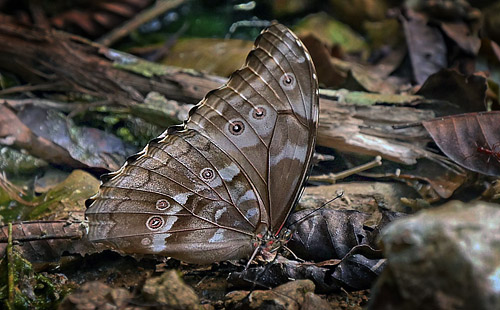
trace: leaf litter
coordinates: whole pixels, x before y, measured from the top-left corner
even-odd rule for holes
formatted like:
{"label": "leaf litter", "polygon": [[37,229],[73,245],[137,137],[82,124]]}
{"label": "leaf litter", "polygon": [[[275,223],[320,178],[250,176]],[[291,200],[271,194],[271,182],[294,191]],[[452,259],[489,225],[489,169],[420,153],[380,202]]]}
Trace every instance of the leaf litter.
{"label": "leaf litter", "polygon": [[[98,51],[73,37],[59,37],[89,68],[98,63],[104,68],[102,73],[84,70],[69,56],[63,68],[56,62],[39,62],[62,48],[51,50],[50,35],[44,34],[40,45],[29,45],[15,54],[16,45],[11,45],[8,51],[0,47],[0,68],[19,76],[16,86],[0,90],[0,142],[14,160],[0,164],[5,173],[0,190],[0,213],[3,225],[15,218],[12,234],[15,255],[24,257],[24,263],[11,263],[24,275],[14,281],[21,290],[25,305],[42,305],[36,296],[44,296],[47,307],[57,305],[70,290],[80,287],[61,304],[62,308],[85,304],[89,296],[96,296],[87,303],[98,309],[104,300],[118,307],[128,306],[142,309],[174,303],[164,298],[169,290],[146,293],[149,281],[163,283],[158,276],[166,270],[177,269],[195,290],[202,304],[229,309],[256,307],[280,295],[274,307],[293,304],[284,296],[299,289],[306,294],[293,295],[294,305],[329,301],[332,308],[345,309],[349,307],[332,299],[343,294],[359,307],[367,303],[366,291],[381,277],[379,273],[392,267],[383,246],[378,242],[380,234],[400,217],[413,218],[412,214],[422,209],[435,209],[448,199],[499,201],[498,175],[500,167],[500,140],[496,113],[488,110],[498,108],[500,75],[498,37],[491,25],[493,18],[490,7],[473,7],[466,0],[449,4],[421,1],[393,7],[384,1],[363,7],[347,7],[331,0],[338,16],[314,13],[295,26],[315,61],[322,89],[320,126],[317,152],[325,155],[314,169],[313,175],[334,174],[366,162],[378,155],[383,157],[382,166],[353,175],[329,185],[314,181],[313,186],[324,191],[324,202],[338,189],[350,189],[349,195],[317,212],[298,226],[288,246],[302,261],[284,251],[270,264],[253,263],[246,271],[243,262],[219,263],[205,268],[156,257],[126,257],[98,248],[84,240],[84,200],[93,194],[99,173],[117,169],[134,148],[116,137],[124,137],[123,119],[114,115],[117,111],[131,113],[139,127],[137,132],[149,132],[142,124],[166,127],[186,110],[184,103],[194,104],[207,90],[217,87],[225,78],[153,65],[157,74],[150,76],[132,62],[124,72],[103,55],[112,55],[103,47]],[[9,105],[8,99],[23,99],[26,95],[56,103],[84,99],[86,108],[75,111],[30,105]],[[96,23],[113,28],[111,15],[102,14],[92,22],[84,14],[75,19],[77,26],[96,36]],[[15,37],[6,19],[0,37],[5,42],[27,42],[43,33],[18,26],[25,37]],[[73,173],[65,181],[47,186],[34,184],[52,169]],[[105,10],[129,17],[132,1],[119,5],[105,4]],[[303,196],[300,205],[319,208],[318,191]],[[1,251],[7,252],[8,225],[0,231]],[[305,17],[299,6],[295,9],[288,7],[286,12]],[[294,214],[294,219],[310,212],[305,209]],[[254,289],[278,286],[267,293]],[[66,15],[56,15],[51,21],[63,21]],[[198,49],[204,48],[204,40],[195,41]],[[60,22],[56,26],[69,30],[66,23]],[[390,294],[394,291],[379,291],[375,294]],[[343,16],[359,21],[351,24]],[[480,24],[481,14],[486,18],[484,24]],[[68,283],[63,288],[54,283]],[[172,10],[180,17],[183,11]],[[487,35],[480,39],[480,30]]]}

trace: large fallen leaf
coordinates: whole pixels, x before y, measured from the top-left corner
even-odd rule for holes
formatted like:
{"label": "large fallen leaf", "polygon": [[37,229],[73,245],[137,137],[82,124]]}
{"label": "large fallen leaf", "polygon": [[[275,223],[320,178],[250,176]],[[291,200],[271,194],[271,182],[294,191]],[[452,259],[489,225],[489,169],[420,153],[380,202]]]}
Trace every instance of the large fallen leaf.
{"label": "large fallen leaf", "polygon": [[404,214],[386,210],[382,210],[382,216],[377,223],[372,228],[365,225],[372,217],[370,214],[353,210],[338,210],[324,209],[318,211],[307,217],[311,210],[305,210],[299,211],[292,214],[288,222],[300,221],[290,228],[295,229],[292,239],[288,242],[287,246],[300,258],[311,261],[323,261],[331,259],[342,259],[355,247],[361,245],[368,245],[375,248],[375,241],[376,237],[373,233],[377,233],[382,227],[377,226],[388,224],[382,218],[394,217],[388,215],[384,216],[385,213],[390,214],[394,213],[404,217]]}
{"label": "large fallen leaf", "polygon": [[43,137],[35,135],[16,115],[13,111],[3,104],[0,104],[0,143],[6,145],[11,145],[17,148],[26,150],[31,154],[53,164],[76,168],[83,168],[88,166],[72,158],[67,150],[51,141]]}
{"label": "large fallen leaf", "polygon": [[405,214],[381,209],[382,216],[377,223],[372,226],[368,226],[372,216],[367,213],[343,209],[339,210],[323,209],[311,215],[310,210],[304,210],[296,212],[290,217],[289,222],[299,221],[291,227],[294,231],[292,239],[286,244],[290,250],[300,258],[307,261],[302,263],[279,256],[274,261],[267,265],[250,268],[242,271],[232,273],[229,280],[238,285],[242,285],[244,281],[257,283],[264,286],[273,287],[292,279],[310,279],[317,285],[317,289],[322,292],[332,292],[341,288],[353,290],[368,289],[383,268],[385,261],[381,255],[381,251],[377,249],[375,243],[380,230],[391,221]]}
{"label": "large fallen leaf", "polygon": [[346,53],[368,53],[367,49],[368,47],[363,37],[352,30],[349,26],[338,21],[324,13],[321,13],[310,15],[303,19],[294,29],[295,33],[300,37],[313,34],[315,36],[330,48],[335,47],[339,48]]}
{"label": "large fallen leaf", "polygon": [[494,176],[500,176],[500,111],[472,113],[449,116],[422,122],[422,123],[440,149],[450,158],[457,163],[471,170],[481,173]]}
{"label": "large fallen leaf", "polygon": [[429,76],[443,68],[447,67],[447,60],[446,56],[447,50],[443,36],[439,29],[428,24],[428,19],[425,15],[407,9],[407,16],[402,16],[401,21],[403,25],[414,76],[415,80],[418,84],[422,84]]}
{"label": "large fallen leaf", "polygon": [[467,52],[472,55],[477,55],[481,45],[481,41],[477,33],[479,31],[471,31],[470,27],[466,23],[459,21],[452,22],[441,22],[441,28],[448,37],[455,41],[456,44],[463,50]]}
{"label": "large fallen leaf", "polygon": [[353,0],[349,1],[341,0],[329,0],[328,2],[331,7],[331,11],[341,20],[347,23],[351,26],[357,29],[364,29],[364,24],[367,20],[372,21],[380,20],[386,17],[388,8],[390,7],[390,1],[384,0]]}
{"label": "large fallen leaf", "polygon": [[377,66],[371,67],[362,65],[354,62],[346,61],[332,55],[327,45],[319,39],[312,32],[301,37],[304,44],[310,52],[316,67],[320,84],[333,88],[337,88],[341,87],[353,90],[361,90],[387,94],[395,94],[399,86],[392,82],[385,81],[386,74],[385,70],[378,70]]}
{"label": "large fallen leaf", "polygon": [[100,182],[90,174],[82,170],[74,170],[66,179],[55,186],[46,193],[36,198],[37,205],[27,214],[27,219],[43,219],[45,220],[66,219],[77,214],[83,219],[83,215],[86,209],[85,204],[86,199],[93,195],[98,191]]}
{"label": "large fallen leaf", "polygon": [[484,111],[486,104],[487,81],[483,76],[477,75],[464,75],[453,70],[447,69],[443,69],[438,72],[431,75],[428,78],[416,94],[429,99],[447,101],[453,105],[441,106],[434,106],[432,111],[435,111],[437,116],[448,115],[454,113],[479,112]]}
{"label": "large fallen leaf", "polygon": [[328,293],[338,291],[341,289],[352,290],[368,289],[374,282],[385,266],[385,260],[381,255],[382,253],[366,245],[353,248],[342,260],[330,260],[318,263],[302,262],[287,259],[279,255],[273,262],[263,266],[249,268],[240,272],[234,272],[229,275],[228,281],[236,286],[253,286],[256,284],[266,287],[273,287],[287,282],[291,279],[299,280],[304,279],[312,280],[316,286],[317,291],[323,293]]}
{"label": "large fallen leaf", "polygon": [[162,64],[193,69],[222,76],[228,76],[243,65],[248,53],[252,49],[253,42],[249,41],[233,39],[192,38],[179,40],[172,48],[166,58],[161,61]]}
{"label": "large fallen leaf", "polygon": [[59,146],[64,148],[70,154],[72,159],[79,161],[84,167],[97,168],[101,170],[117,170],[125,160],[127,156],[131,155],[135,150],[124,143],[114,135],[95,128],[81,126],[77,126],[69,119],[62,114],[52,110],[48,110],[33,106],[27,106],[18,113],[19,119],[30,128],[33,134],[51,141]]}

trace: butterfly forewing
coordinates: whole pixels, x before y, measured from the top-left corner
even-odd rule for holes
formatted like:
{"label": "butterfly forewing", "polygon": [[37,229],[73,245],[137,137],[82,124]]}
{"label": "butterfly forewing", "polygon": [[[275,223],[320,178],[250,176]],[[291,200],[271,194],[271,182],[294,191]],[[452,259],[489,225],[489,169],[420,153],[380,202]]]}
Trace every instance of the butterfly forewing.
{"label": "butterfly forewing", "polygon": [[[317,83],[314,69],[309,55],[298,38],[282,25],[276,25],[263,32],[256,41],[256,46],[247,59],[247,65],[232,75],[227,85],[213,92],[190,117],[188,126],[212,137],[217,145],[245,167],[264,202],[270,219],[272,232],[277,233],[299,195],[301,186],[305,178],[315,141],[318,113]],[[231,125],[241,123],[244,128],[239,132],[231,131]]]}
{"label": "butterfly forewing", "polygon": [[310,56],[298,38],[291,32],[282,26],[269,28],[268,35],[259,36],[257,46],[272,56],[272,61],[263,62],[269,72],[273,74],[274,81],[278,81],[279,85],[277,93],[282,100],[277,101],[283,105],[279,111],[277,126],[278,130],[274,130],[272,142],[269,148],[269,178],[268,187],[271,194],[269,212],[274,235],[278,233],[301,192],[302,185],[307,175],[315,144],[319,108],[318,87],[315,71]]}
{"label": "butterfly forewing", "polygon": [[163,254],[189,262],[206,263],[249,256],[258,243],[258,239],[268,232],[276,235],[297,200],[310,163],[315,141],[318,113],[317,81],[309,55],[300,41],[283,25],[273,25],[261,33],[244,67],[233,74],[226,85],[210,93],[192,110],[186,123],[181,128],[171,128],[158,138],[150,142],[142,152],[130,158],[120,170],[104,178],[99,192],[92,200],[87,212],[90,240],[109,243],[116,249],[128,253]]}

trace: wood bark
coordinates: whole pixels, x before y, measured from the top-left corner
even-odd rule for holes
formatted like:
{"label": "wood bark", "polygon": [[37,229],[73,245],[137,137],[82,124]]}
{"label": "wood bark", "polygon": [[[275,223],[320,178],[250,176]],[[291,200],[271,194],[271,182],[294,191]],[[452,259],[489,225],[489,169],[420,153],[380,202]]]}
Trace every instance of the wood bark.
{"label": "wood bark", "polygon": [[[209,91],[222,85],[228,79],[197,72],[150,63],[76,36],[58,31],[35,28],[16,24],[11,18],[0,15],[0,68],[10,71],[21,77],[28,85],[10,89],[0,90],[0,98],[18,90],[39,90],[54,92],[68,92],[92,96],[108,104],[130,106],[142,104],[149,92],[157,92],[163,95],[166,99],[193,104],[198,102]],[[342,92],[337,96],[322,96],[320,103],[321,110],[318,144],[343,151],[369,155],[380,155],[384,158],[406,164],[415,164],[418,158],[434,156],[423,148],[427,134],[422,128],[395,131],[389,126],[396,120],[406,122],[418,122],[432,118],[433,114],[410,107],[381,105],[368,106],[342,100]]]}

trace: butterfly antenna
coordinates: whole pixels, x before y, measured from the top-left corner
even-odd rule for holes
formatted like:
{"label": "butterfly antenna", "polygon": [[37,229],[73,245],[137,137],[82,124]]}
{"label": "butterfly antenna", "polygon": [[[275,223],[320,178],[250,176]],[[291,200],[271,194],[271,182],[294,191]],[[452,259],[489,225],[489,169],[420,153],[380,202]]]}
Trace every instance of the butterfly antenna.
{"label": "butterfly antenna", "polygon": [[[271,267],[271,266],[275,264],[278,258],[278,254],[272,259],[273,260],[264,266],[259,270],[259,266],[255,268],[255,274],[253,278],[254,279],[250,279],[245,277],[242,278],[246,281],[252,283],[252,286],[247,297],[254,291],[257,285],[258,285],[267,289],[272,289],[272,287],[268,286],[263,283],[258,281],[261,277],[262,279],[265,274],[268,274],[268,272]],[[248,270],[246,267],[244,271]]]}
{"label": "butterfly antenna", "polygon": [[255,257],[258,252],[262,247],[260,244],[259,246],[257,246],[249,259],[246,265],[244,271],[248,270],[251,263]]}
{"label": "butterfly antenna", "polygon": [[335,200],[342,197],[344,194],[344,192],[342,191],[335,197],[326,202],[318,208],[317,208],[313,210],[303,217],[295,221],[289,225],[287,226],[290,227],[291,227],[305,220],[313,214],[318,211],[322,209],[329,204]]}

